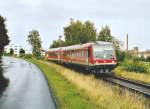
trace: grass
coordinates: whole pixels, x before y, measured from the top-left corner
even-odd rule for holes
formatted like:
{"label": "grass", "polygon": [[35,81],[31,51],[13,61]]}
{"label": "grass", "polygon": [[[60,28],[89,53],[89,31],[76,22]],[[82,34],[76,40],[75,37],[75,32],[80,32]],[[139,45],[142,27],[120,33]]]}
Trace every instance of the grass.
{"label": "grass", "polygon": [[44,73],[46,77],[54,95],[55,96],[57,101],[60,108],[61,109],[149,109],[149,101],[146,101],[146,99],[139,95],[131,93],[127,91],[126,90],[122,91],[117,87],[111,86],[107,84],[100,80],[95,79],[93,76],[86,76],[82,74],[80,74],[76,72],[55,64],[49,62],[37,60],[33,59],[35,60],[31,60],[32,62],[37,64]]}
{"label": "grass", "polygon": [[[128,63],[125,64],[127,65],[122,64],[115,68],[114,71],[116,75],[124,77],[130,79],[141,81],[146,83],[150,83],[150,62],[146,62],[138,61],[137,65],[139,65],[137,66],[136,66],[135,62],[133,66],[133,62],[131,62],[132,60]],[[142,67],[143,69],[144,68],[146,72],[141,72],[140,73],[141,69]],[[127,66],[131,66],[131,68],[132,66],[132,70],[129,70],[129,67]],[[138,67],[140,70],[136,70],[138,69]],[[137,69],[135,70],[133,70],[133,69]],[[140,68],[139,67],[140,66],[141,68]]]}
{"label": "grass", "polygon": [[116,75],[124,77],[130,79],[141,81],[146,83],[150,83],[150,74],[141,73],[135,72],[131,72],[124,70],[125,69],[121,66],[118,66],[114,71]]}

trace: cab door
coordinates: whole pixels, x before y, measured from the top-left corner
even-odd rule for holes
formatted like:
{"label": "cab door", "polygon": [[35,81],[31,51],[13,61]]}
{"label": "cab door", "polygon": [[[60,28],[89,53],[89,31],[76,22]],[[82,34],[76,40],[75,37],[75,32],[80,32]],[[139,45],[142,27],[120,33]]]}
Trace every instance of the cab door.
{"label": "cab door", "polygon": [[85,49],[85,59],[86,65],[89,65],[90,59],[90,47],[89,47]]}

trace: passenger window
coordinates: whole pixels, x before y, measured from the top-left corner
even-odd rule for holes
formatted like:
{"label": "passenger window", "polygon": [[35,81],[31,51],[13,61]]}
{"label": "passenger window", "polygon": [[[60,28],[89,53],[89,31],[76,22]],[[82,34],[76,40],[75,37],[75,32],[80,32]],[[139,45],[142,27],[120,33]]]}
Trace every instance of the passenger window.
{"label": "passenger window", "polygon": [[84,57],[84,48],[82,51],[82,57]]}

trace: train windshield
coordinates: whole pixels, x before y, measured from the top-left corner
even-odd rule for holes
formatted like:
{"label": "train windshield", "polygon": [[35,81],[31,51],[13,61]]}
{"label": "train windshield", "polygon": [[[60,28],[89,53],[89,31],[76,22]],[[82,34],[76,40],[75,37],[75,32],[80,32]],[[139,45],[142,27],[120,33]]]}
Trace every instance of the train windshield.
{"label": "train windshield", "polygon": [[113,45],[97,45],[93,46],[93,54],[95,59],[113,59],[114,57],[114,49]]}

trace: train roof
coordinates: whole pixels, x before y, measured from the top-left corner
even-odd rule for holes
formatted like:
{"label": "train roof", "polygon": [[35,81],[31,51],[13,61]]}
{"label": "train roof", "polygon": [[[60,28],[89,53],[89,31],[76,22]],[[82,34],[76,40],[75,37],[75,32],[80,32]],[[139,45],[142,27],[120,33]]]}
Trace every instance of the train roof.
{"label": "train roof", "polygon": [[97,41],[93,43],[103,45],[106,45],[104,44],[109,45],[113,45],[113,43],[111,42],[101,41]]}
{"label": "train roof", "polygon": [[83,44],[79,44],[65,47],[62,47],[62,50],[70,50],[81,49],[86,47],[90,47],[92,45],[112,45],[114,44],[110,42],[100,41],[94,41],[96,42],[91,42]]}
{"label": "train roof", "polygon": [[47,52],[56,51],[60,50],[60,48],[50,48],[52,49],[48,49]]}
{"label": "train roof", "polygon": [[86,47],[90,47],[92,45],[112,45],[114,44],[110,42],[100,41],[94,41],[96,42],[91,42],[83,44],[78,44],[65,47],[53,48],[48,50],[48,52],[53,51],[57,51],[61,49],[64,50],[70,50],[81,49]]}

